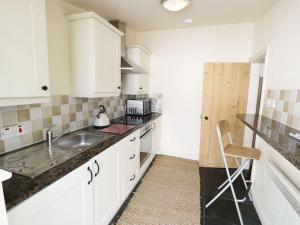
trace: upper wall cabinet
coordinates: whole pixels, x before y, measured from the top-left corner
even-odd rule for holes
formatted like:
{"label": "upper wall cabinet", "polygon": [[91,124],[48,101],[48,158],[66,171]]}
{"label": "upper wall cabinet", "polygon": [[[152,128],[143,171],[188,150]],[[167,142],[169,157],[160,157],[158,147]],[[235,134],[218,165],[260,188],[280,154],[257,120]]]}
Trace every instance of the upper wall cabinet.
{"label": "upper wall cabinet", "polygon": [[49,93],[48,54],[47,49],[47,34],[45,0],[1,0],[0,15],[0,25],[1,29],[0,42],[0,106],[37,102],[43,101],[48,99]]}
{"label": "upper wall cabinet", "polygon": [[116,96],[120,94],[121,84],[121,74],[120,70],[121,58],[121,36],[124,34],[101,17],[93,12],[87,12],[68,16],[70,33],[70,52],[71,74],[71,91],[73,96],[80,97],[95,97]]}
{"label": "upper wall cabinet", "polygon": [[143,69],[146,73],[150,73],[150,62],[151,52],[144,48],[144,47],[137,45],[132,45],[127,48],[127,58],[131,61],[132,61]]}
{"label": "upper wall cabinet", "polygon": [[127,73],[122,75],[122,93],[125,94],[131,95],[148,94],[149,92],[149,85],[150,87],[149,80],[150,82],[149,76],[150,70],[151,56],[151,52],[147,50],[141,46],[137,45],[135,45],[127,48],[127,59],[133,62],[146,72],[143,74],[136,74]]}

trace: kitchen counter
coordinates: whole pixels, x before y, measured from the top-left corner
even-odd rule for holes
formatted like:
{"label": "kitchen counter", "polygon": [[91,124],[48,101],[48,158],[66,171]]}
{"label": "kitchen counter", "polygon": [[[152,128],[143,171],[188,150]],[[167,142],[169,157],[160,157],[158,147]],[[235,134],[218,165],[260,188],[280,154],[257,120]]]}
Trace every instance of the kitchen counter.
{"label": "kitchen counter", "polygon": [[297,140],[289,136],[289,133],[299,133],[300,131],[279,122],[271,119],[267,117],[261,115],[249,114],[238,114],[237,117],[240,120],[245,124],[259,136],[264,140],[286,159],[291,163],[298,169],[300,170],[300,141]]}
{"label": "kitchen counter", "polygon": [[[70,157],[69,159],[64,159],[64,161],[56,165],[52,168],[37,176],[33,178],[23,176],[17,174],[13,174],[12,178],[4,182],[3,183],[3,188],[6,205],[7,210],[8,210],[15,206],[59,179],[87,162],[91,159],[132,133],[141,128],[147,123],[156,119],[162,115],[158,113],[153,113],[144,118],[143,122],[127,132],[121,135],[117,135],[113,134],[102,142],[101,143]],[[95,130],[92,126],[79,131],[98,132],[100,130]],[[42,143],[31,146],[31,148],[37,146],[45,145],[45,143]],[[18,151],[27,150],[24,148]],[[6,155],[0,157],[3,159],[2,157],[6,157]],[[42,160],[40,163],[43,164]],[[112,124],[114,123],[112,120]]]}

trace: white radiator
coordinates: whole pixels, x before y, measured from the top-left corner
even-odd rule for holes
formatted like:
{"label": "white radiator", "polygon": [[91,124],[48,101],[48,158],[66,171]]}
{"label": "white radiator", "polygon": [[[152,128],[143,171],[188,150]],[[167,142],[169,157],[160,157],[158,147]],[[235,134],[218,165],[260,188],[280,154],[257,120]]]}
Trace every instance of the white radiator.
{"label": "white radiator", "polygon": [[275,225],[300,225],[300,192],[292,183],[277,167],[270,163],[267,163],[265,171],[263,178],[261,194],[262,209],[264,214],[264,217],[268,220],[268,224]]}

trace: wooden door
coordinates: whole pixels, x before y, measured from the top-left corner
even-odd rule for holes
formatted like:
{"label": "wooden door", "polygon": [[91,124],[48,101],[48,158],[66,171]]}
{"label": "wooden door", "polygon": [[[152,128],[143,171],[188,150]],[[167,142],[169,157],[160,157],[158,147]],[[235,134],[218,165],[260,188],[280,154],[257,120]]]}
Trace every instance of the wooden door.
{"label": "wooden door", "polygon": [[[244,127],[241,122],[236,119],[236,114],[241,113],[245,113],[247,108],[248,91],[249,83],[249,76],[250,64],[246,63],[207,63],[204,70],[203,93],[202,118],[201,121],[201,133],[200,156],[199,162],[201,167],[224,167],[224,164],[221,155],[219,143],[217,138],[216,127],[218,121],[225,119],[229,122],[233,138],[234,144],[241,145],[243,144],[244,131]],[[236,167],[236,165],[233,161],[229,159],[229,167]]]}

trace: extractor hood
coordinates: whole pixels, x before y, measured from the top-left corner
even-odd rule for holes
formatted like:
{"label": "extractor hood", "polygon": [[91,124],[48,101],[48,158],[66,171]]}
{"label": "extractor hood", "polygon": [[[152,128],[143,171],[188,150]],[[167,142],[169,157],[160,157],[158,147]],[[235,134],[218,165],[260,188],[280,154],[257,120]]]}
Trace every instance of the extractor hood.
{"label": "extractor hood", "polygon": [[121,46],[121,73],[124,74],[141,74],[148,73],[135,63],[128,59],[127,57],[126,40],[126,23],[118,20],[113,20],[115,21],[109,21],[109,22],[125,34],[123,37],[122,35]]}

